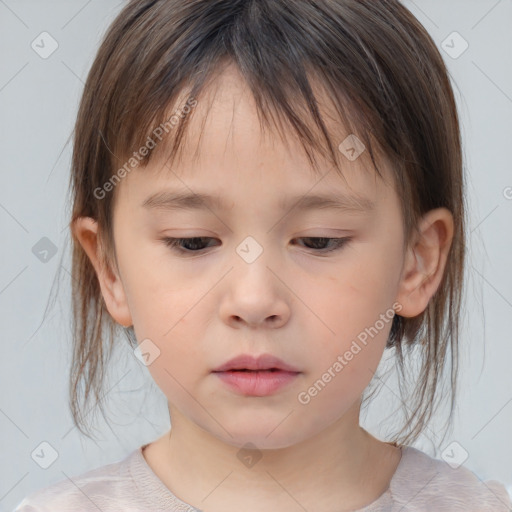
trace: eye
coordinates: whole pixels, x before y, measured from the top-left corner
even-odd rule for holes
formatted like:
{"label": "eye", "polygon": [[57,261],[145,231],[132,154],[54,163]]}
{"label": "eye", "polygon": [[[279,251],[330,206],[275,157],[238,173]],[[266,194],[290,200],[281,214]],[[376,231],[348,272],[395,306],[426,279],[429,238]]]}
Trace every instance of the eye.
{"label": "eye", "polygon": [[[161,239],[165,244],[173,250],[177,251],[179,253],[196,253],[201,251],[206,247],[203,247],[205,240],[214,240],[213,238],[207,237],[193,237],[191,238],[167,238]],[[184,244],[185,248],[182,248]]]}
{"label": "eye", "polygon": [[[300,240],[313,241],[312,246],[314,247],[309,247],[306,243],[306,247],[323,253],[330,252],[340,249],[348,243],[351,239],[351,237],[339,238],[315,237],[304,237],[297,239]],[[331,248],[328,249],[322,246],[329,243],[332,242]]]}
{"label": "eye", "polygon": [[[208,237],[193,237],[189,238],[165,238],[161,240],[173,250],[181,254],[188,254],[199,253],[208,247],[206,241],[215,239]],[[339,238],[315,237],[303,237],[296,240],[312,241],[312,243],[306,244],[306,248],[312,249],[316,252],[326,253],[340,249],[348,243],[351,239],[351,237]]]}

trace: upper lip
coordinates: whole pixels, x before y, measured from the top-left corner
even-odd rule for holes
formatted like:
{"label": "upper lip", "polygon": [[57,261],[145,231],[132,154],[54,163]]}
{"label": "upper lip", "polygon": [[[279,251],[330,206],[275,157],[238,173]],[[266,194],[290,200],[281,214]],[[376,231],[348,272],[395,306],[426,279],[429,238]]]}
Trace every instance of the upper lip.
{"label": "upper lip", "polygon": [[253,356],[249,354],[243,354],[231,359],[212,371],[219,372],[231,370],[247,369],[250,370],[265,370],[274,369],[295,372],[299,372],[299,370],[276,357],[269,354],[264,354],[257,356]]}

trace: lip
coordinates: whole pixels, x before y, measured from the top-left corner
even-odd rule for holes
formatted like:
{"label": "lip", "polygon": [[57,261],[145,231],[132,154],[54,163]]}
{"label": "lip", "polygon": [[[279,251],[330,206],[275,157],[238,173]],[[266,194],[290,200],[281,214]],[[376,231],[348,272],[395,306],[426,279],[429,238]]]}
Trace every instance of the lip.
{"label": "lip", "polygon": [[286,363],[280,359],[269,354],[262,354],[258,356],[253,356],[249,354],[242,354],[228,361],[214,370],[212,372],[222,372],[230,370],[241,370],[245,369],[250,370],[269,370],[273,369],[291,372],[299,373],[298,369]]}
{"label": "lip", "polygon": [[294,381],[300,373],[281,370],[260,370],[252,371],[228,370],[215,373],[223,383],[230,387],[234,391],[246,396],[256,396],[261,397],[270,395]]}
{"label": "lip", "polygon": [[271,394],[282,388],[292,382],[301,372],[294,367],[286,363],[280,359],[269,354],[263,354],[257,357],[247,354],[242,354],[228,361],[213,371],[221,380],[233,390],[244,395],[251,396],[266,396]]}

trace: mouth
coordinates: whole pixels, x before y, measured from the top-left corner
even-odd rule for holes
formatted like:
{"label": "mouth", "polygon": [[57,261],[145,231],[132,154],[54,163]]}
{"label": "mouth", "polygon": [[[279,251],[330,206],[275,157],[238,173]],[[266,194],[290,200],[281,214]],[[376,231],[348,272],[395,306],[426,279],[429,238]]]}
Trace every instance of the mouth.
{"label": "mouth", "polygon": [[217,376],[230,390],[235,392],[244,396],[262,397],[271,395],[291,385],[295,380],[297,376],[301,373],[298,369],[276,357],[269,354],[264,354],[257,356],[253,356],[249,354],[242,354],[228,361],[213,371]]}
{"label": "mouth", "polygon": [[262,397],[268,396],[277,393],[279,390],[284,389],[291,385],[295,380],[299,376],[300,372],[292,372],[276,368],[254,370],[250,369],[231,369],[213,372],[220,380],[225,385],[232,391],[243,396]]}
{"label": "mouth", "polygon": [[[279,368],[273,368],[257,370],[249,369],[243,368],[245,369],[233,369],[225,370],[225,372],[249,372],[253,373],[274,372],[278,372],[285,371]],[[217,373],[219,372],[215,372],[213,373]]]}
{"label": "mouth", "polygon": [[249,354],[242,354],[230,360],[213,370],[214,373],[223,372],[267,372],[278,372],[301,373],[298,369],[276,357],[269,354],[264,354],[257,356],[253,356]]}

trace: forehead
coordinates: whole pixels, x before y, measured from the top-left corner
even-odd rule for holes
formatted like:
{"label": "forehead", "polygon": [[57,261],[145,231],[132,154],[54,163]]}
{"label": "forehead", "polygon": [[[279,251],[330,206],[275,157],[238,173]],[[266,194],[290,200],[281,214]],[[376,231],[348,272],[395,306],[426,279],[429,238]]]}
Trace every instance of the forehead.
{"label": "forehead", "polygon": [[[174,148],[176,136],[181,135],[181,129],[171,127],[170,132],[163,135],[163,141],[157,141],[156,148],[151,150],[152,158],[160,160],[167,158],[171,161],[183,158],[187,160],[197,157],[200,152],[205,158],[213,155],[217,158],[233,144],[235,138],[251,138],[255,142],[263,138],[270,144],[284,144],[291,148],[291,155],[308,156],[304,151],[304,142],[311,148],[310,154],[316,158],[320,156],[317,150],[322,149],[324,157],[337,158],[339,163],[346,164],[346,156],[336,150],[334,156],[329,151],[324,139],[326,135],[316,123],[303,98],[296,95],[291,98],[284,88],[278,105],[273,103],[259,90],[254,92],[233,63],[226,63],[223,69],[209,79],[207,83],[198,93],[193,95],[196,105],[192,108],[186,106],[192,91],[185,87],[176,99],[169,105],[163,118],[170,119],[177,113],[185,123],[184,136]],[[322,120],[335,148],[349,136],[353,136],[357,129],[344,126],[340,118],[340,113],[330,97],[325,85],[316,75],[310,75],[309,79]],[[349,117],[350,123],[359,117],[348,107],[344,107],[341,115]],[[363,160],[367,160],[368,155],[362,154]],[[298,136],[297,129],[301,132],[301,141]]]}
{"label": "forehead", "polygon": [[[345,196],[345,201],[339,201],[339,207],[369,209],[378,202],[378,178],[365,148],[355,147],[360,156],[355,159],[349,158],[353,137],[337,120],[324,96],[318,95],[323,117],[335,144],[340,145],[337,168],[326,158],[317,154],[319,168],[313,169],[301,142],[290,127],[275,125],[273,129],[263,124],[253,96],[246,83],[235,68],[230,66],[208,87],[189,114],[190,118],[178,155],[173,155],[165,137],[155,150],[148,166],[139,168],[129,177],[139,191],[147,191],[144,200],[146,208],[162,205],[181,207],[206,206],[219,209],[226,206],[221,198],[226,192],[244,188],[244,184],[253,190],[280,195],[279,206],[284,209],[295,203],[309,190],[308,196],[316,196],[299,203],[307,208],[334,206],[334,195]],[[171,186],[175,192],[167,195],[160,193]]]}

